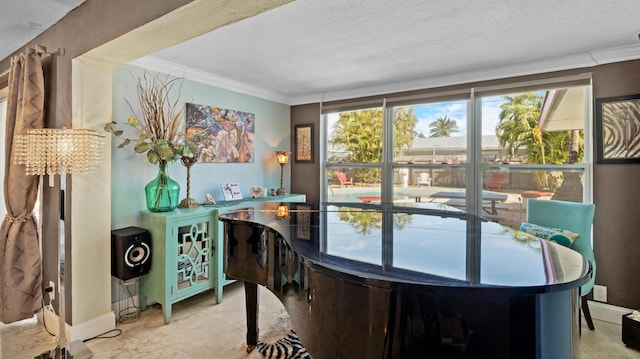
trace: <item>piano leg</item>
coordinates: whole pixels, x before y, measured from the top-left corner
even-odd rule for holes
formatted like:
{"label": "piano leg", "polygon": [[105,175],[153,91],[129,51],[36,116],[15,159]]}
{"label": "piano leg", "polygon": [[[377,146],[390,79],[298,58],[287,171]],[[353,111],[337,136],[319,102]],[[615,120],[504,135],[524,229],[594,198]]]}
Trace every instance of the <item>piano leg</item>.
{"label": "piano leg", "polygon": [[256,347],[258,338],[258,311],[259,307],[258,296],[258,284],[246,281],[244,282],[245,292],[246,310],[247,332],[246,336],[247,346],[247,353],[250,353]]}

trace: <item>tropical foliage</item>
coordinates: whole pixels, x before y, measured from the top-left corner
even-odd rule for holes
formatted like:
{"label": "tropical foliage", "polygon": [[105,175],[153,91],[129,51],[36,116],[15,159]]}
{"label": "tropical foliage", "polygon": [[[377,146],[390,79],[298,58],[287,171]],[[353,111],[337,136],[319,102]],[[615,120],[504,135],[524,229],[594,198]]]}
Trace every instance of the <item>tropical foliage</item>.
{"label": "tropical foliage", "polygon": [[429,137],[451,137],[452,134],[460,132],[456,121],[451,119],[446,114],[444,117],[440,116],[434,121],[429,124],[430,131],[429,132]]}
{"label": "tropical foliage", "polygon": [[[378,231],[382,229],[382,214],[378,211],[369,211],[358,208],[344,207],[340,207],[338,216],[341,221],[350,225],[361,235],[370,235],[374,230]],[[401,229],[412,223],[412,216],[407,213],[397,213],[393,215],[393,222],[395,228]]]}
{"label": "tropical foliage", "polygon": [[[526,156],[525,161],[532,164],[560,164],[576,162],[583,157],[583,147],[578,144],[583,141],[577,130],[569,131],[543,132],[538,125],[543,97],[534,91],[510,96],[502,96],[503,102],[500,106],[499,122],[496,128],[496,134],[502,147],[508,150],[511,158],[515,157],[519,149],[523,150]],[[552,174],[545,172],[536,172],[534,176],[537,184],[540,188],[554,190],[560,182]],[[570,158],[571,151],[574,151],[574,157]]]}
{"label": "tropical foliage", "polygon": [[369,235],[375,230],[380,230],[382,227],[382,213],[375,211],[364,211],[360,209],[355,209],[347,207],[343,207],[339,209],[339,214],[338,214],[340,221],[350,224],[360,235]]}
{"label": "tropical foliage", "polygon": [[562,164],[567,162],[572,135],[570,131],[544,132],[538,126],[543,97],[534,91],[510,96],[502,96],[503,102],[500,106],[499,122],[496,128],[496,134],[502,147],[507,149],[510,157],[514,158],[519,150],[524,150],[527,163],[538,164]]}
{"label": "tropical foliage", "polygon": [[[382,157],[383,129],[383,111],[379,108],[347,112],[340,113],[340,117],[333,127],[329,142],[330,144],[343,147],[350,154],[347,158],[348,162],[361,163],[377,163],[381,161]],[[415,129],[417,119],[411,107],[399,107],[394,113],[394,152],[409,148],[416,134]],[[380,168],[356,168],[354,172],[357,182],[372,183],[379,183],[381,176]]]}
{"label": "tropical foliage", "polygon": [[394,142],[394,150],[400,151],[396,153],[401,153],[402,149],[408,149],[411,147],[413,139],[419,135],[415,130],[418,120],[414,113],[414,108],[411,106],[402,106],[394,108]]}

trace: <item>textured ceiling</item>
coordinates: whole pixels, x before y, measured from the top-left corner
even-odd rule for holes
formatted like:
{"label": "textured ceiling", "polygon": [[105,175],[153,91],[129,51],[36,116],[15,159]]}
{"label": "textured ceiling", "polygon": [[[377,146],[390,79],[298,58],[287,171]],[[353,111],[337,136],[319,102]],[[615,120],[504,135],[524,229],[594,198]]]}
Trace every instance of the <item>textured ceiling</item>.
{"label": "textured ceiling", "polygon": [[[140,59],[138,63],[153,63],[160,70],[171,69],[178,74],[187,73],[194,79],[210,77],[249,93],[262,93],[264,97],[292,104],[397,90],[418,88],[459,82],[461,77],[469,81],[595,65],[608,62],[640,58],[639,23],[640,0],[564,0],[513,1],[499,0],[407,0],[399,1],[377,0],[298,0]],[[0,6],[0,59],[5,57],[52,24],[67,11],[73,9],[81,0],[23,0],[3,2]]]}
{"label": "textured ceiling", "polygon": [[[262,14],[228,26],[152,55],[157,58],[275,92],[288,99],[289,103],[304,103],[306,98],[315,100],[341,97],[341,92],[361,88],[363,95],[377,92],[377,85],[400,83],[407,88],[425,86],[419,80],[473,72],[477,79],[490,78],[503,69],[523,64],[544,61],[555,70],[577,65],[594,65],[593,51],[638,44],[640,0],[607,1],[595,0],[542,0],[534,1],[476,0],[457,1],[443,0],[409,0],[399,1],[377,0],[356,1],[350,0],[298,0]],[[523,71],[513,68],[510,73],[519,74]],[[640,50],[635,51],[640,59]]]}
{"label": "textured ceiling", "polygon": [[5,0],[0,3],[0,59],[4,59],[18,49],[23,46],[63,17],[70,11],[86,0]]}

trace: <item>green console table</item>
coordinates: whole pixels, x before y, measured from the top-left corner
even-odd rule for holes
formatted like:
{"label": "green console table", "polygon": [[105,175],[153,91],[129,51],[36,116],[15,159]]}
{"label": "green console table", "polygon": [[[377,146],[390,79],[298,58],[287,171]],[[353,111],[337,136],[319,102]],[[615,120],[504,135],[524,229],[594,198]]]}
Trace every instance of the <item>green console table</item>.
{"label": "green console table", "polygon": [[141,311],[147,308],[147,297],[151,298],[162,305],[165,325],[170,323],[172,304],[209,289],[214,289],[217,303],[221,303],[223,287],[233,281],[226,278],[223,271],[223,226],[218,223],[218,215],[249,207],[251,202],[306,202],[306,196],[302,194],[287,194],[281,195],[222,202],[215,205],[186,209],[179,208],[169,212],[157,212],[141,211],[139,226],[150,231],[152,240],[151,258],[152,262],[150,272],[139,279],[139,297]]}

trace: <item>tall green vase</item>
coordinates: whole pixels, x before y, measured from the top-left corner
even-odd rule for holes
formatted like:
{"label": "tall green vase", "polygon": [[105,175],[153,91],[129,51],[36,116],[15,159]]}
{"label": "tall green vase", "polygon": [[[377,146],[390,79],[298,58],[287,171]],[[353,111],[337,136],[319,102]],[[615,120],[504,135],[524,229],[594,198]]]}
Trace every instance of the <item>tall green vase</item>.
{"label": "tall green vase", "polygon": [[175,210],[179,202],[179,196],[180,188],[179,184],[170,178],[167,171],[167,164],[164,160],[159,163],[159,169],[157,177],[150,182],[145,186],[146,200],[148,210],[152,212],[163,212]]}

